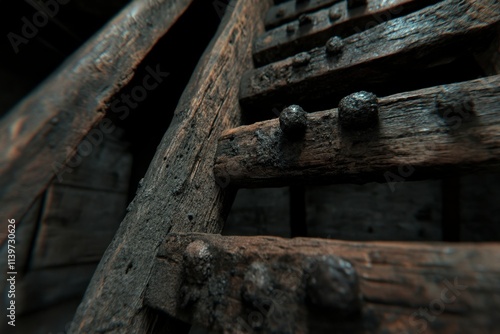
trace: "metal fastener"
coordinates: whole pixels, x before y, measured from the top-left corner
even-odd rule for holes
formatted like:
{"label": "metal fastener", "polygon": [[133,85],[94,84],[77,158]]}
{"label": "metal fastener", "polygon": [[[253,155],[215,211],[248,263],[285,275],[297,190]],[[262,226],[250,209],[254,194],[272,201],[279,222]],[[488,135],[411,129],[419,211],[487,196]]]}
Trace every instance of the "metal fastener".
{"label": "metal fastener", "polygon": [[372,93],[364,91],[359,91],[361,92],[354,93],[343,98],[340,102],[338,108],[339,122],[342,127],[346,129],[358,130],[375,126],[378,122],[378,99],[376,95]]}
{"label": "metal fastener", "polygon": [[283,133],[290,139],[297,139],[301,138],[304,134],[306,130],[307,126],[307,113],[300,106],[296,105],[292,105],[282,110],[279,119],[280,127]]}
{"label": "metal fastener", "polygon": [[311,58],[310,54],[306,52],[302,52],[294,56],[293,61],[293,66],[295,67],[299,67],[307,65],[310,62]]}
{"label": "metal fastener", "polygon": [[306,14],[303,14],[299,16],[299,26],[304,26],[306,25],[313,24],[313,20],[311,16]]}
{"label": "metal fastener", "polygon": [[331,22],[333,22],[339,20],[342,16],[338,9],[335,8],[331,8],[329,11],[329,18]]}
{"label": "metal fastener", "polygon": [[339,37],[338,36],[334,36],[329,39],[326,43],[326,52],[330,55],[336,55],[340,53],[343,50],[344,44],[343,40]]}

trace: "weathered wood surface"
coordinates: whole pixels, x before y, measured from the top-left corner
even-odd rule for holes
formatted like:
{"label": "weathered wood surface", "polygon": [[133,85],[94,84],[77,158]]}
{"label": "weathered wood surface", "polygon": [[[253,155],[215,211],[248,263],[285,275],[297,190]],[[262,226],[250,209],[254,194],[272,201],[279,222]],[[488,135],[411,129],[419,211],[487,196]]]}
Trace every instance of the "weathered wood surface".
{"label": "weathered wood surface", "polygon": [[417,76],[424,70],[449,62],[479,45],[484,47],[485,39],[491,38],[490,32],[496,28],[500,19],[500,2],[493,0],[486,0],[479,2],[471,0],[447,0],[405,16],[382,23],[369,30],[349,37],[343,40],[344,46],[338,55],[328,54],[324,46],[248,72],[241,81],[240,100],[245,111],[261,108],[271,111],[274,103],[283,105],[313,101],[315,105],[332,103],[356,90],[366,90],[381,94],[392,87],[392,93],[408,90],[413,85],[412,76]]}
{"label": "weathered wood surface", "polygon": [[214,168],[216,176],[225,177],[233,185],[239,187],[256,187],[279,186],[290,184],[364,182],[397,182],[443,176],[453,171],[469,171],[479,168],[491,167],[498,168],[500,161],[500,75],[465,82],[403,93],[379,99],[379,119],[372,129],[353,131],[344,130],[338,123],[338,109],[317,112],[308,114],[306,131],[303,138],[291,142],[281,131],[278,119],[261,122],[225,131],[220,140]]}
{"label": "weathered wood surface", "polygon": [[181,319],[225,333],[245,333],[254,330],[264,333],[392,333],[468,333],[493,333],[499,326],[498,311],[500,307],[500,244],[466,244],[376,242],[366,243],[297,238],[285,239],[274,237],[229,237],[194,233],[170,235],[160,247],[146,295],[147,304]]}
{"label": "weathered wood surface", "polygon": [[[175,22],[193,0],[177,0],[173,1],[157,0],[146,1],[136,0],[125,8],[96,35],[71,56],[59,69],[24,100],[7,114],[0,123],[0,200],[4,216],[21,221],[22,217],[35,199],[46,187],[55,174],[54,164],[61,164],[70,159],[77,146],[90,129],[102,119],[112,96],[132,78],[135,68],[147,54],[156,42]],[[0,223],[1,229],[5,230],[5,220]]]}
{"label": "weathered wood surface", "polygon": [[328,6],[343,0],[313,0],[311,1],[287,1],[283,3],[277,5],[270,8],[266,15],[265,19],[265,23],[266,29],[270,29],[295,19],[302,15]]}
{"label": "weathered wood surface", "polygon": [[281,26],[266,32],[257,38],[254,45],[254,60],[257,66],[261,66],[273,62],[292,56],[300,52],[323,46],[330,37],[337,36],[344,38],[359,32],[364,31],[386,21],[403,16],[437,2],[438,0],[373,0],[367,2],[367,6],[354,10],[348,10],[346,1],[339,2],[328,8],[309,14],[313,24],[301,26],[298,20],[293,21],[286,25]]}
{"label": "weathered wood surface", "polygon": [[154,332],[150,310],[143,305],[144,291],[149,280],[158,248],[169,232],[200,231],[211,233],[220,232],[230,204],[234,198],[234,192],[224,188],[226,180],[216,180],[213,174],[213,161],[218,140],[223,130],[240,125],[240,110],[234,107],[238,105],[238,86],[233,84],[252,66],[251,47],[253,39],[264,30],[263,23],[258,20],[270,6],[270,1],[266,0],[237,1],[230,5],[216,35],[202,57],[178,105],[172,123],[160,144],[136,197],[129,207],[129,211],[99,265],[76,315],[70,333],[137,333]]}

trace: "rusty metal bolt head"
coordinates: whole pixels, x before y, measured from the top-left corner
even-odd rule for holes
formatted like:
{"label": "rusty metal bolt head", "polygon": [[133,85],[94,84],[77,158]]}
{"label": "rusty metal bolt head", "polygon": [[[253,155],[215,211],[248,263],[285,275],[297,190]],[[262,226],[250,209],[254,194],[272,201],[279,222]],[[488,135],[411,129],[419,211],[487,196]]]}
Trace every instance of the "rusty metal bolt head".
{"label": "rusty metal bolt head", "polygon": [[297,139],[301,138],[304,134],[306,130],[307,126],[307,114],[300,106],[296,105],[292,105],[282,110],[279,119],[280,127],[283,133],[290,139]]}
{"label": "rusty metal bolt head", "polygon": [[307,65],[310,62],[311,58],[310,54],[307,52],[302,52],[294,56],[293,61],[293,63],[292,63],[294,67],[299,67]]}
{"label": "rusty metal bolt head", "polygon": [[342,15],[339,11],[338,9],[332,8],[329,11],[329,18],[331,22],[334,22],[338,20],[342,17]]}
{"label": "rusty metal bolt head", "polygon": [[295,27],[293,23],[291,23],[287,25],[286,28],[286,32],[289,34],[293,34],[295,31]]}
{"label": "rusty metal bolt head", "polygon": [[326,43],[326,52],[330,55],[336,55],[343,51],[344,44],[343,40],[339,37],[338,36],[334,36],[329,39]]}
{"label": "rusty metal bolt head", "polygon": [[343,128],[351,130],[359,130],[375,126],[378,122],[378,99],[376,95],[372,93],[364,91],[359,91],[361,92],[354,93],[343,98],[340,102],[338,108],[339,122],[342,127]]}
{"label": "rusty metal bolt head", "polygon": [[321,257],[307,261],[304,270],[305,285],[307,300],[310,304],[320,309],[333,310],[342,315],[354,314],[360,310],[359,286],[357,274],[353,266],[349,262],[334,256],[321,256]]}
{"label": "rusty metal bolt head", "polygon": [[309,15],[305,14],[303,14],[299,16],[299,26],[303,26],[311,24],[315,23],[314,22],[313,18]]}

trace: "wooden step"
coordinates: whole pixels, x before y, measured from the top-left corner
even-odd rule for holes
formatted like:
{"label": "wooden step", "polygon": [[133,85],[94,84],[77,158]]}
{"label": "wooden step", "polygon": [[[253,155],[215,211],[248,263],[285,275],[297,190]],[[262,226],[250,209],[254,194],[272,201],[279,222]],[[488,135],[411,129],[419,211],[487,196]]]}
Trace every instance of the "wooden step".
{"label": "wooden step", "polygon": [[270,29],[278,26],[285,23],[293,20],[304,14],[323,8],[341,1],[343,0],[290,0],[274,6],[270,8],[266,15],[265,20],[265,25],[266,29]]}
{"label": "wooden step", "polygon": [[[306,128],[303,136],[290,137],[280,129],[280,120],[274,119],[225,131],[220,139],[215,161],[214,172],[217,178],[227,180],[227,183],[239,187],[263,187],[313,183],[317,184],[350,182],[359,183],[375,181],[388,183],[429,178],[438,178],[453,172],[466,172],[481,168],[497,168],[500,162],[500,75],[470,81],[403,93],[378,99],[378,118],[365,128],[352,129],[339,122],[339,110],[335,109],[308,114],[304,124]],[[354,115],[354,123],[363,121],[363,115],[358,119]],[[349,109],[343,114],[349,116]]]}
{"label": "wooden step", "polygon": [[[355,91],[364,90],[391,94],[407,90],[414,84],[412,78],[421,74],[422,71],[435,71],[436,66],[452,62],[456,58],[467,54],[477,46],[492,38],[492,33],[500,21],[500,2],[492,0],[478,2],[471,0],[447,0],[403,17],[380,24],[366,31],[341,40],[333,41],[328,49],[324,46],[248,72],[242,79],[240,89],[240,101],[245,110],[251,115],[250,109],[266,109],[270,112],[275,104],[285,105],[306,103],[325,106]],[[435,72],[427,80],[435,76]]]}
{"label": "wooden step", "polygon": [[224,237],[217,234],[171,234],[160,247],[145,296],[145,304],[184,321],[202,326],[216,332],[231,333],[244,333],[256,331],[263,333],[399,333],[404,329],[408,332],[449,333],[484,333],[496,330],[500,324],[497,312],[500,307],[500,244],[466,244],[375,242],[364,243],[301,238],[285,239],[274,237]]}
{"label": "wooden step", "polygon": [[334,36],[345,38],[373,27],[378,24],[400,17],[435,3],[440,0],[391,0],[387,1],[377,0],[370,0],[365,7],[349,11],[346,0],[329,7],[310,14],[311,24],[302,25],[297,19],[287,24],[270,30],[257,38],[254,45],[254,59],[256,66],[262,66],[294,55],[300,52],[309,50],[315,47],[324,46],[328,39]]}

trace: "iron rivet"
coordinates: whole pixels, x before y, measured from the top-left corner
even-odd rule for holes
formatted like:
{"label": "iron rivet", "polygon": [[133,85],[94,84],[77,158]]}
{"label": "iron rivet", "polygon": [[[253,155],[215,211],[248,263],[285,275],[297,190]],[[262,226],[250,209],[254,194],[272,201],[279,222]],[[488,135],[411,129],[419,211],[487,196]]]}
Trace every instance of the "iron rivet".
{"label": "iron rivet", "polygon": [[299,18],[299,26],[303,26],[308,25],[313,23],[313,19],[309,15],[305,14],[301,14]]}
{"label": "iron rivet", "polygon": [[306,52],[302,52],[294,56],[293,61],[293,65],[294,67],[298,67],[307,65],[310,61],[311,60],[311,56]]}
{"label": "iron rivet", "polygon": [[303,136],[307,127],[307,113],[303,109],[303,108],[297,105],[291,105],[283,110],[280,115],[279,118],[280,127],[283,133],[290,139],[297,139]]}
{"label": "iron rivet", "polygon": [[336,9],[332,8],[329,11],[329,18],[331,22],[333,22],[339,20],[342,16],[340,12]]}
{"label": "iron rivet", "polygon": [[343,41],[340,37],[336,36],[334,36],[329,39],[326,44],[326,50],[328,54],[333,55],[339,54],[342,50],[344,46],[344,42]]}
{"label": "iron rivet", "polygon": [[357,130],[374,126],[378,121],[378,99],[376,95],[372,93],[364,91],[359,91],[361,92],[354,93],[343,98],[340,102],[338,108],[339,122],[342,127],[346,129]]}

